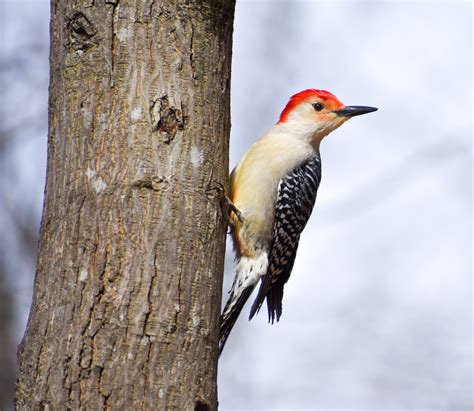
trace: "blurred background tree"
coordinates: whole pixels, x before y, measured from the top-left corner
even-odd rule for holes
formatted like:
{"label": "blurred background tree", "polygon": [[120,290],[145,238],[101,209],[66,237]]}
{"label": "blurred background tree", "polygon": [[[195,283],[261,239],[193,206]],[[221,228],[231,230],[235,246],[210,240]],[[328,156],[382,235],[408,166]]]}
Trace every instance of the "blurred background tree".
{"label": "blurred background tree", "polygon": [[0,410],[12,409],[15,377],[16,347],[22,335],[29,306],[31,302],[33,273],[35,269],[38,237],[46,162],[47,106],[49,36],[48,28],[49,10],[47,2],[24,2],[0,1],[0,8],[0,228],[0,354]]}

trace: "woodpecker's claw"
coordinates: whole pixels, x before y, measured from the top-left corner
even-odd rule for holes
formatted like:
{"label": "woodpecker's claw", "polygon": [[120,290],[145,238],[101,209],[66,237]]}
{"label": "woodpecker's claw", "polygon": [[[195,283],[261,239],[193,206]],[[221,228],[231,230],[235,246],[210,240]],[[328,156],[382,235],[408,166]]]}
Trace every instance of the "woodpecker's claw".
{"label": "woodpecker's claw", "polygon": [[214,191],[216,191],[220,193],[225,193],[225,189],[222,183],[218,182],[219,181],[214,181],[215,186],[208,186],[207,190],[205,191],[208,193]]}
{"label": "woodpecker's claw", "polygon": [[243,221],[243,219],[241,211],[234,205],[230,199],[226,194],[226,191],[222,183],[215,181],[215,186],[207,188],[206,193],[209,193],[213,191],[216,191],[220,197],[221,200],[224,204],[228,211],[229,217],[232,211],[233,212],[241,224]]}
{"label": "woodpecker's claw", "polygon": [[225,199],[226,197],[227,204],[231,212],[233,212],[236,216],[239,221],[239,222],[243,223],[243,219],[241,211],[232,203],[230,199],[226,196]]}

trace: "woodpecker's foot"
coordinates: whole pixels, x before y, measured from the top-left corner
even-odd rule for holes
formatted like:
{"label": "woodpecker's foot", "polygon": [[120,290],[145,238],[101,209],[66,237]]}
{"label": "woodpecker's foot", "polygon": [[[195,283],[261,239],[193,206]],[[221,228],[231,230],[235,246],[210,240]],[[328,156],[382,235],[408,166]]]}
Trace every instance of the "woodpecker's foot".
{"label": "woodpecker's foot", "polygon": [[[229,217],[231,213],[234,213],[239,221],[243,223],[243,219],[241,211],[234,205],[230,199],[226,194],[226,191],[223,185],[219,182],[215,182],[215,186],[211,187],[210,187],[205,191],[208,193],[213,192],[211,191],[216,191],[224,205],[228,211]],[[229,222],[232,223],[232,221]]]}
{"label": "woodpecker's foot", "polygon": [[242,223],[243,221],[242,213],[241,212],[231,201],[226,195],[225,197],[226,201],[230,211],[234,213],[239,221],[240,222]]}

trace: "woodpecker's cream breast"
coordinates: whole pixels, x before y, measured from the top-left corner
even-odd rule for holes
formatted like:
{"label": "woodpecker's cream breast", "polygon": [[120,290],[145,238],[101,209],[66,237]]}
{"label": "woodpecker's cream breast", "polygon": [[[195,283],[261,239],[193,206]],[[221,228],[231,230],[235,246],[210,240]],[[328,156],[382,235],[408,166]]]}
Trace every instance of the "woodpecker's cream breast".
{"label": "woodpecker's cream breast", "polygon": [[283,131],[281,127],[277,125],[265,135],[250,148],[236,167],[231,178],[231,199],[235,206],[242,212],[243,223],[237,223],[234,232],[234,238],[236,245],[242,255],[252,255],[257,251],[262,248],[268,251],[271,243],[274,218],[274,211],[279,181],[300,164],[314,155],[314,149],[307,139],[302,139]]}

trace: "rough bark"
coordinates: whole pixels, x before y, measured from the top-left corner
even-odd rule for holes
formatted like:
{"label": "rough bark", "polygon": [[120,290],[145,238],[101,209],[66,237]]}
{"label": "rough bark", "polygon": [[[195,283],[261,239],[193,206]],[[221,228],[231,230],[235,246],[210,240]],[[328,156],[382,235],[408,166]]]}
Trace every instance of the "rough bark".
{"label": "rough bark", "polygon": [[16,400],[18,410],[52,409],[157,409],[200,410],[217,408],[217,344],[226,226],[219,202],[205,194],[207,186],[215,181],[227,183],[230,118],[230,69],[234,1],[220,0],[119,1],[52,1],[48,166],[34,295],[27,331],[20,347]]}

